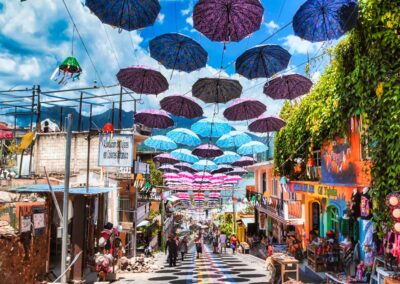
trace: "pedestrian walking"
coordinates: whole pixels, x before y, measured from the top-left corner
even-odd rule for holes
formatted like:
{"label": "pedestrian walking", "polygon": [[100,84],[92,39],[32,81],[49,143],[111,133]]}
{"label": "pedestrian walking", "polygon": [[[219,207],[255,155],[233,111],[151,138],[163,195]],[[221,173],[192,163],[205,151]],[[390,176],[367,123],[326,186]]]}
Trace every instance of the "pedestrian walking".
{"label": "pedestrian walking", "polygon": [[265,262],[266,274],[266,283],[275,283],[275,279],[276,269],[273,262],[272,257],[267,257]]}
{"label": "pedestrian walking", "polygon": [[179,246],[179,250],[181,254],[181,260],[184,261],[184,256],[188,251],[188,241],[187,236],[184,236],[180,242]]}
{"label": "pedestrian walking", "polygon": [[238,240],[235,234],[233,234],[230,239],[230,242],[233,254],[235,254],[237,249],[238,241]]}
{"label": "pedestrian walking", "polygon": [[171,234],[168,238],[168,240],[166,243],[166,249],[168,249],[168,253],[169,267],[176,266],[177,253],[178,249],[178,247],[176,241]]}
{"label": "pedestrian walking", "polygon": [[213,239],[213,253],[217,253],[219,252],[218,248],[219,242],[219,236],[217,232],[214,232]]}
{"label": "pedestrian walking", "polygon": [[224,250],[225,255],[226,253],[226,245],[227,237],[225,233],[221,232],[220,236],[219,237],[219,246],[220,252],[221,254]]}
{"label": "pedestrian walking", "polygon": [[197,259],[201,257],[200,256],[202,253],[202,239],[200,235],[196,237],[195,242],[196,249],[197,255]]}

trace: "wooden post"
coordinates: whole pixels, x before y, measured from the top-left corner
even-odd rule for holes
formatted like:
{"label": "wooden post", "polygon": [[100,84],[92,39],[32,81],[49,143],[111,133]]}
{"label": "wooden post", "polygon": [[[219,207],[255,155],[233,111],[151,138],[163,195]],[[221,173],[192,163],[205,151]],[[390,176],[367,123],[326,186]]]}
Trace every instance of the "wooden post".
{"label": "wooden post", "polygon": [[[72,251],[73,255],[72,259],[79,253],[82,251],[85,251],[85,229],[86,225],[85,210],[86,209],[85,196],[83,195],[75,195],[73,203],[74,204],[73,209],[73,216],[74,216],[72,224],[72,237],[71,241],[72,245]],[[72,268],[72,281],[83,281],[84,260],[83,262],[84,252],[78,259],[75,263]]]}

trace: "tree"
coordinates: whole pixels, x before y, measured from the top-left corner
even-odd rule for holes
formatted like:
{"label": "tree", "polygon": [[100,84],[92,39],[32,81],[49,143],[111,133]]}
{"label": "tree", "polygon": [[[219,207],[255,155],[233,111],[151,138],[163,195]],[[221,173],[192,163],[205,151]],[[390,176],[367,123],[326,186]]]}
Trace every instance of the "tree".
{"label": "tree", "polygon": [[150,167],[150,182],[153,187],[156,186],[161,186],[163,185],[163,181],[162,172],[157,169],[155,164],[153,161],[149,161],[148,163]]}

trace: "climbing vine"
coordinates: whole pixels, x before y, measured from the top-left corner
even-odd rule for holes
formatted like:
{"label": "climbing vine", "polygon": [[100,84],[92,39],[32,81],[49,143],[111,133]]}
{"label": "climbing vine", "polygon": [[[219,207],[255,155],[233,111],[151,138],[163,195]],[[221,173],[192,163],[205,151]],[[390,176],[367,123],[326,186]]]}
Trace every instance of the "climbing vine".
{"label": "climbing vine", "polygon": [[319,149],[324,139],[332,138],[336,135],[344,134],[349,127],[350,117],[356,114],[362,114],[365,130],[368,135],[369,146],[372,165],[372,190],[375,209],[374,219],[377,224],[377,228],[381,237],[390,225],[390,212],[385,207],[384,199],[388,193],[400,189],[400,2],[395,0],[359,0],[360,16],[357,27],[350,32],[348,36],[339,43],[332,53],[332,60],[330,65],[309,94],[297,104],[293,105],[286,103],[281,112],[281,117],[287,121],[287,126],[276,135],[274,156],[277,169],[283,174],[289,174],[297,178],[293,172],[293,160],[299,155],[306,159],[310,150]]}

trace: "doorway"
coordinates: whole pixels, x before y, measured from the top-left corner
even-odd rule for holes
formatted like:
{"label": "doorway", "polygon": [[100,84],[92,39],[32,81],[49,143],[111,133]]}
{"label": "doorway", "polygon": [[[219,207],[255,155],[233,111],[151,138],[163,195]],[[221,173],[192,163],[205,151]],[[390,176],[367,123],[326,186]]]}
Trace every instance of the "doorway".
{"label": "doorway", "polygon": [[327,209],[327,230],[330,230],[334,232],[335,234],[335,238],[338,239],[339,237],[339,211],[337,207],[335,206],[328,206]]}
{"label": "doorway", "polygon": [[311,231],[315,233],[318,236],[320,236],[320,220],[321,208],[320,203],[316,202],[312,202],[311,205]]}

